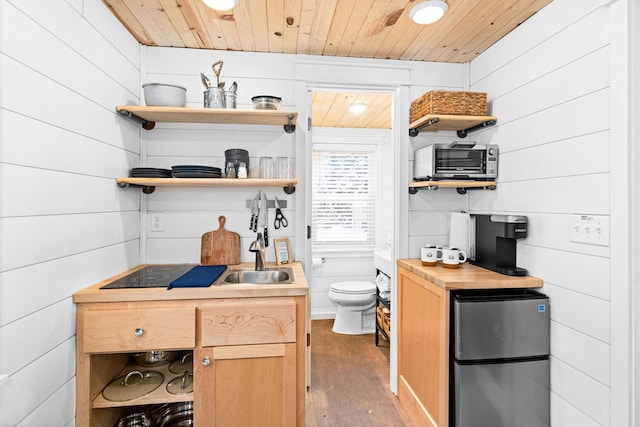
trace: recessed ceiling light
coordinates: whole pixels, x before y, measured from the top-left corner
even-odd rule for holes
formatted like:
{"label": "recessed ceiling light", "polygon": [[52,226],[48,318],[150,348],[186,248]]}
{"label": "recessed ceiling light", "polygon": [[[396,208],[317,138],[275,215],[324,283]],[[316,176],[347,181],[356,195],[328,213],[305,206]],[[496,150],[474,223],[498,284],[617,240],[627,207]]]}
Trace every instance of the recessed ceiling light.
{"label": "recessed ceiling light", "polygon": [[364,112],[367,108],[367,105],[365,104],[360,103],[356,103],[349,106],[349,111],[355,114],[360,114]]}
{"label": "recessed ceiling light", "polygon": [[420,3],[413,7],[409,14],[410,19],[419,24],[431,24],[441,19],[448,10],[448,5],[445,1],[439,0],[427,0],[427,1]]}
{"label": "recessed ceiling light", "polygon": [[205,5],[215,10],[222,11],[227,11],[232,9],[238,5],[239,0],[202,0]]}

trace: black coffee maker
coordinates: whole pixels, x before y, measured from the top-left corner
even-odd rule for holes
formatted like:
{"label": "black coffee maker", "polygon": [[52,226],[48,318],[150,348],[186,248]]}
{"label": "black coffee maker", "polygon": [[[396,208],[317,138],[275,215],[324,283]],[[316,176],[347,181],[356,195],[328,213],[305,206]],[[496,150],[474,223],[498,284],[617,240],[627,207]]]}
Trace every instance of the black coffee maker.
{"label": "black coffee maker", "polygon": [[469,259],[472,264],[503,274],[511,276],[526,276],[528,273],[526,269],[516,266],[516,255],[517,239],[526,238],[528,231],[528,217],[518,215],[482,215],[470,214],[470,229],[471,241]]}

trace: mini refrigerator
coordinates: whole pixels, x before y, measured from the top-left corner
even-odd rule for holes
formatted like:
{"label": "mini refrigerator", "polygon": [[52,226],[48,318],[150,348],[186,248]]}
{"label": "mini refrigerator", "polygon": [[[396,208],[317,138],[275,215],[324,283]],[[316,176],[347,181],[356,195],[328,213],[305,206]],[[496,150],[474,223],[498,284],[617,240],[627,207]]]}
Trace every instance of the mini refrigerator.
{"label": "mini refrigerator", "polygon": [[548,297],[536,291],[525,289],[455,291],[451,293],[450,391],[450,427],[550,427],[549,312]]}

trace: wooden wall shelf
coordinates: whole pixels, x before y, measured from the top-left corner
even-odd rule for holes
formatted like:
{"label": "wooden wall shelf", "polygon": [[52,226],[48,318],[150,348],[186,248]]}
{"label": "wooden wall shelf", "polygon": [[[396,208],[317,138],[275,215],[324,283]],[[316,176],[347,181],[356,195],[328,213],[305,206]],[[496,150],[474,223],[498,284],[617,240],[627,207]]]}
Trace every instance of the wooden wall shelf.
{"label": "wooden wall shelf", "polygon": [[144,129],[150,130],[154,128],[156,122],[227,124],[276,125],[282,125],[287,133],[294,133],[298,112],[275,110],[255,110],[200,108],[176,107],[130,106],[116,106],[116,111],[122,116],[140,123]]}
{"label": "wooden wall shelf", "polygon": [[441,130],[456,130],[458,137],[462,138],[466,137],[468,133],[485,127],[495,125],[497,121],[497,117],[493,116],[474,116],[452,115],[426,115],[421,118],[409,124],[409,135],[412,137],[418,136],[420,130],[436,131]]}
{"label": "wooden wall shelf", "polygon": [[497,186],[497,182],[493,181],[457,181],[454,180],[450,181],[418,181],[409,183],[409,194],[416,194],[419,189],[437,190],[439,188],[455,188],[459,194],[466,194],[467,189],[484,189],[495,190]]}
{"label": "wooden wall shelf", "polygon": [[119,187],[124,188],[131,186],[136,187],[141,187],[145,194],[150,194],[154,192],[156,187],[282,187],[286,194],[292,194],[295,190],[297,183],[297,179],[237,179],[215,178],[135,178],[121,177],[115,179]]}

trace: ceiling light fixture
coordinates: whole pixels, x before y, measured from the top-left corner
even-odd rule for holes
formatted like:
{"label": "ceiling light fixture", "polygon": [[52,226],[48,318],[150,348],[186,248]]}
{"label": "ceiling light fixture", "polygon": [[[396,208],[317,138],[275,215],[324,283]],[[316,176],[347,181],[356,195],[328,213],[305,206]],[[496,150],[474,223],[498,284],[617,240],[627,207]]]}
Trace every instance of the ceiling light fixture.
{"label": "ceiling light fixture", "polygon": [[238,5],[239,0],[202,0],[205,5],[215,10],[222,11],[227,11],[232,9]]}
{"label": "ceiling light fixture", "polygon": [[365,104],[360,103],[356,103],[349,106],[349,111],[355,114],[360,114],[364,112],[367,108],[367,105]]}
{"label": "ceiling light fixture", "polygon": [[445,1],[439,0],[428,0],[414,6],[410,11],[409,16],[411,20],[418,24],[431,24],[441,19],[448,10],[448,5]]}

